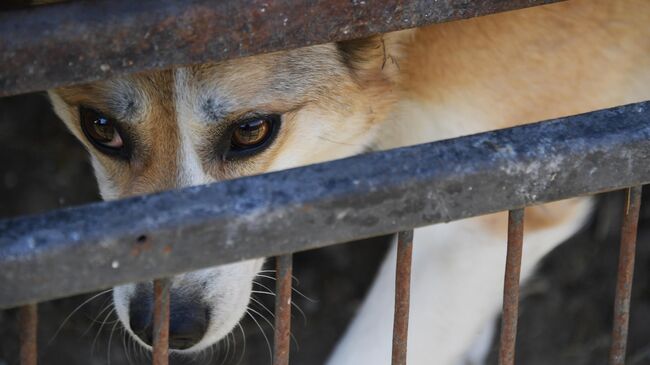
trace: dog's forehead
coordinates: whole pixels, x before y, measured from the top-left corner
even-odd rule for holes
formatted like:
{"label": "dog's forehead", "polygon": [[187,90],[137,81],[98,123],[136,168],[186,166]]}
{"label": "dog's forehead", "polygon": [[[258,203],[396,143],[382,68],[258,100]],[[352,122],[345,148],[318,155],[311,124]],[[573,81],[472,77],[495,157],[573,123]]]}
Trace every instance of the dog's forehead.
{"label": "dog's forehead", "polygon": [[198,120],[207,123],[215,123],[233,114],[258,111],[267,112],[298,105],[321,94],[327,84],[335,83],[338,78],[347,75],[347,70],[340,61],[336,48],[331,45],[322,45],[295,50],[264,55],[211,64],[175,69],[175,101],[180,119]]}
{"label": "dog's forehead", "polygon": [[181,123],[189,122],[216,123],[231,115],[246,113],[282,112],[315,99],[325,97],[327,92],[344,77],[349,77],[348,71],[341,61],[336,46],[329,44],[244,58],[221,62],[131,75],[88,84],[62,88],[56,91],[71,105],[85,105],[97,108],[125,123],[138,123],[164,117],[159,111],[164,110],[165,118]]}

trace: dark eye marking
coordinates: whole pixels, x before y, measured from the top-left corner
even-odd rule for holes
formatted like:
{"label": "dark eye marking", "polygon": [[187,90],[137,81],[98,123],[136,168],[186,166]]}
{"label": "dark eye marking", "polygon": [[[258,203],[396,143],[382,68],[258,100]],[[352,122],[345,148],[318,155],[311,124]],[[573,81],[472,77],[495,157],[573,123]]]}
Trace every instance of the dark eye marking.
{"label": "dark eye marking", "polygon": [[201,110],[205,116],[208,121],[217,121],[221,120],[228,114],[229,106],[227,102],[217,100],[211,97],[205,100],[201,105]]}

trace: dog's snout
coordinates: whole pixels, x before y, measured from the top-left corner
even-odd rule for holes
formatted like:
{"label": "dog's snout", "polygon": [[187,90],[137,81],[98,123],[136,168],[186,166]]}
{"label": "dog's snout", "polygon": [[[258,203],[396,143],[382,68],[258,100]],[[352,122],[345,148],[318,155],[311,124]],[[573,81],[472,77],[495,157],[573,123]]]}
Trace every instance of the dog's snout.
{"label": "dog's snout", "polygon": [[[176,297],[172,295],[170,303],[169,346],[172,349],[183,350],[191,347],[200,342],[208,329],[209,321],[209,310],[208,306],[197,300],[191,300]],[[132,298],[129,307],[129,324],[132,331],[136,335],[146,344],[152,345],[153,341],[153,299],[150,295],[143,293],[139,293]]]}

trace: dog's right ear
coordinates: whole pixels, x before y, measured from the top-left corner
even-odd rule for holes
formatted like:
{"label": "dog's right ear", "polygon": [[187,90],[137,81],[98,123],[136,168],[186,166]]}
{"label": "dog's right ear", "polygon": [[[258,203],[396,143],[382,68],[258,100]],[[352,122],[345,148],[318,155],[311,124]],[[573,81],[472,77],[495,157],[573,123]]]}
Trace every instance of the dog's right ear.
{"label": "dog's right ear", "polygon": [[369,113],[367,119],[375,123],[384,121],[399,98],[400,88],[400,61],[405,55],[406,45],[412,38],[413,30],[407,30],[353,40],[338,42],[336,46],[341,63],[346,67],[360,94],[358,99],[370,106],[368,109]]}
{"label": "dog's right ear", "polygon": [[352,73],[357,80],[362,83],[372,81],[384,80],[391,84],[397,81],[399,73],[399,63],[404,54],[403,50],[405,45],[411,40],[414,29],[406,30],[347,41],[338,42],[337,47],[341,60],[345,66],[349,68]]}

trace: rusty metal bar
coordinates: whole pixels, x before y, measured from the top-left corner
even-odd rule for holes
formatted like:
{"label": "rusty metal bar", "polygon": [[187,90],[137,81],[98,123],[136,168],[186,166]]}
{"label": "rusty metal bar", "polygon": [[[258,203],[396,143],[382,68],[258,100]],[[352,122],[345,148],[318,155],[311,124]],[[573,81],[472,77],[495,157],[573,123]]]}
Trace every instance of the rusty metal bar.
{"label": "rusty metal bar", "polygon": [[407,353],[408,324],[409,318],[410,290],[412,254],[413,230],[403,231],[398,233],[398,239],[396,263],[395,305],[394,318],[392,350],[392,365],[406,365]]}
{"label": "rusty metal bar", "polygon": [[515,348],[517,329],[519,295],[520,273],[523,242],[524,220],[524,208],[509,211],[508,222],[508,234],[506,263],[504,281],[504,291],[499,356],[499,365],[513,365],[515,358]]}
{"label": "rusty metal bar", "polygon": [[[11,307],[135,281],[141,281],[253,258],[268,257],[444,222],[582,195],[614,190],[650,182],[650,101],[550,121],[388,151],[369,153],[337,161],[145,196],[53,211],[41,215],[0,220],[0,308]],[[144,234],[152,244],[146,254],[133,255],[134,248]],[[76,272],[76,280],[69,280],[70,272]],[[210,253],[196,256],[193,252]]]}
{"label": "rusty metal bar", "polygon": [[20,347],[20,365],[37,365],[37,336],[38,314],[37,304],[28,304],[19,308],[19,323],[20,331],[19,329]]}
{"label": "rusty metal bar", "polygon": [[560,0],[494,0],[472,1],[440,0],[405,0],[361,1],[337,0],[284,0],[270,1],[248,0],[99,0],[69,2],[36,8],[0,12],[0,96],[47,89],[59,86],[92,81],[152,69],[159,69],[182,65],[210,62],[298,47],[369,36],[374,34],[555,2]]}
{"label": "rusty metal bar", "polygon": [[628,331],[630,302],[634,269],[636,242],[642,191],[642,186],[635,186],[627,189],[627,201],[624,210],[623,220],[621,232],[621,239],[614,309],[612,339],[609,361],[609,365],[623,365],[625,360]]}
{"label": "rusty metal bar", "polygon": [[273,365],[289,365],[290,343],[291,313],[292,271],[292,254],[288,254],[276,257],[276,285],[275,308],[275,323],[274,342]]}
{"label": "rusty metal bar", "polygon": [[171,280],[167,278],[163,278],[154,280],[154,302],[153,325],[153,348],[152,365],[168,365],[169,349],[169,327],[170,305],[170,292]]}

